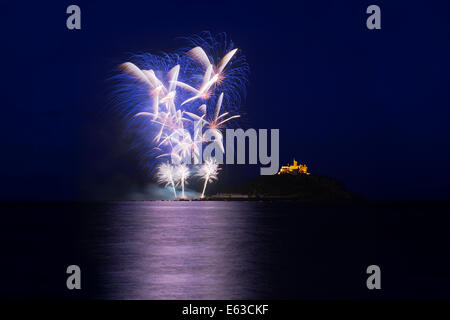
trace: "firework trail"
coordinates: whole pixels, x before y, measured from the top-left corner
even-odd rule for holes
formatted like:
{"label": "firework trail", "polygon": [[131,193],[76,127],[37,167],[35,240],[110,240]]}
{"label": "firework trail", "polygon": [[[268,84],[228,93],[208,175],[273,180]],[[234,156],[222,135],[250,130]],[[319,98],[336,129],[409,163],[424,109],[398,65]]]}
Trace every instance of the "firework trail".
{"label": "firework trail", "polygon": [[[128,129],[133,133],[133,148],[137,148],[140,152],[142,162],[152,170],[156,164],[158,183],[172,186],[176,198],[175,184],[181,184],[183,198],[184,196],[184,186],[190,175],[188,164],[202,164],[202,145],[211,141],[204,138],[203,128],[210,129],[215,140],[224,152],[222,131],[233,120],[240,118],[239,108],[244,95],[249,69],[244,57],[231,41],[227,40],[225,34],[214,36],[207,32],[186,39],[188,46],[176,53],[159,55],[143,54],[133,56],[131,60],[119,66],[120,73],[113,78],[116,84],[113,96],[114,106],[127,122]],[[200,177],[205,180],[202,196],[203,197],[208,182],[217,179],[218,166],[215,161],[210,160],[201,166],[198,172]],[[175,166],[161,162],[168,157],[179,165]]]}
{"label": "firework trail", "polygon": [[211,67],[211,72],[210,79],[214,81],[212,85],[214,98],[217,93],[223,92],[225,97],[227,107],[227,111],[239,113],[240,106],[245,96],[245,91],[248,81],[249,67],[243,54],[226,35],[225,33],[221,33],[214,36],[209,32],[205,32],[184,39],[187,43],[182,52],[187,52],[188,63],[186,65],[187,70],[192,70],[194,87],[199,87],[204,78],[204,74],[208,72],[208,67]]}
{"label": "firework trail", "polygon": [[176,172],[175,171],[175,167],[167,163],[163,163],[158,166],[157,173],[158,182],[165,185],[165,187],[171,185],[172,187],[175,199],[177,198],[177,196],[175,188],[175,176]]}
{"label": "firework trail", "polygon": [[218,171],[220,170],[217,163],[214,159],[209,159],[204,162],[200,167],[196,175],[200,177],[204,182],[203,190],[202,191],[201,198],[204,198],[204,196],[206,188],[208,182],[213,182],[213,181],[218,179]]}
{"label": "firework trail", "polygon": [[184,199],[185,197],[184,190],[184,186],[187,180],[190,175],[190,171],[188,167],[186,165],[182,164],[181,164],[175,167],[175,179],[177,182],[177,183],[181,184],[182,191],[182,195],[181,198]]}

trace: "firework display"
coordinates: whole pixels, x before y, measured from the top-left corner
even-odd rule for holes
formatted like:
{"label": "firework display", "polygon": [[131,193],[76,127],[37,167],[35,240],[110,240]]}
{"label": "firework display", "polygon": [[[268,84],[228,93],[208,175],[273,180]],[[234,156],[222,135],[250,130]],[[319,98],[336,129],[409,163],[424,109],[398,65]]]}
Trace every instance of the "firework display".
{"label": "firework display", "polygon": [[202,164],[196,175],[200,177],[204,182],[201,198],[203,198],[205,193],[206,187],[208,182],[211,182],[218,179],[218,171],[220,170],[216,161],[212,159],[210,159],[205,161],[203,165]]}
{"label": "firework display", "polygon": [[[142,156],[141,161],[152,173],[155,169],[159,183],[172,187],[176,199],[176,185],[181,186],[183,199],[185,186],[190,176],[200,177],[204,181],[203,198],[207,183],[216,180],[219,168],[217,162],[211,159],[203,159],[202,150],[204,144],[214,141],[224,153],[222,130],[233,121],[241,117],[240,106],[245,95],[245,89],[249,69],[244,57],[231,41],[227,41],[225,34],[214,36],[206,32],[187,39],[188,46],[172,54],[153,55],[148,53],[133,56],[131,60],[119,66],[120,73],[114,78],[117,84],[114,93],[114,104],[127,123],[129,129],[133,129],[133,147],[137,148]],[[205,130],[209,130],[209,134],[205,136]],[[191,171],[198,173],[191,175]]]}
{"label": "firework display", "polygon": [[184,192],[185,188],[184,188],[187,183],[187,179],[188,179],[190,175],[190,171],[188,167],[186,165],[182,164],[179,165],[175,167],[175,173],[176,181],[181,185],[182,193],[181,198],[185,199],[185,194]]}

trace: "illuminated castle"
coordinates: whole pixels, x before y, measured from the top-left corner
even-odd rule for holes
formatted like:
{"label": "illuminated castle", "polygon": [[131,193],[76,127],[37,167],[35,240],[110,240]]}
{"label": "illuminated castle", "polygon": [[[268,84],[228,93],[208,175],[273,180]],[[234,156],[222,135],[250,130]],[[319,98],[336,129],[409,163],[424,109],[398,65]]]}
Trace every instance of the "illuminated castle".
{"label": "illuminated castle", "polygon": [[308,175],[311,174],[307,172],[308,167],[305,165],[300,164],[299,166],[297,162],[294,158],[293,163],[293,165],[289,166],[289,164],[286,166],[282,166],[280,170],[277,174],[304,174]]}

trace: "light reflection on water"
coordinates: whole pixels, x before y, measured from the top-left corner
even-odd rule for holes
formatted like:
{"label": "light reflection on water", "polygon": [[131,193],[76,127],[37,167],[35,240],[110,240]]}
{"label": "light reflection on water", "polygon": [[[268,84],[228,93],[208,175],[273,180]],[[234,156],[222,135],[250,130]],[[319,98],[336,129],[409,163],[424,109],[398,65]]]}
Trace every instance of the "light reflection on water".
{"label": "light reflection on water", "polygon": [[[450,223],[449,205],[436,203],[386,204],[329,204],[284,202],[135,202],[7,204],[2,206],[1,235],[5,244],[0,261],[3,277],[0,286],[0,297],[63,298],[183,299],[445,299],[450,299],[450,265],[448,227]],[[80,265],[82,272],[82,290],[66,290],[65,270],[70,263]],[[383,289],[376,293],[366,287],[366,268],[373,263],[381,266]]]}
{"label": "light reflection on water", "polygon": [[252,204],[235,202],[123,202],[109,204],[107,214],[110,220],[107,224],[98,224],[94,230],[99,235],[91,246],[94,255],[103,268],[101,272],[106,298],[145,299],[240,299],[251,298],[263,295],[263,275],[258,270],[258,255],[253,254],[262,249],[264,245],[254,228],[252,220],[255,215]]}
{"label": "light reflection on water", "polygon": [[[88,270],[84,267],[86,289],[94,298],[135,299],[318,299],[429,298],[448,298],[450,259],[441,252],[449,252],[448,231],[448,207],[429,208],[404,205],[400,208],[393,206],[304,204],[292,202],[136,202],[105,203],[86,206],[87,228],[86,249],[89,262]],[[385,271],[383,278],[386,284],[381,297],[366,288],[366,267],[377,262]]]}

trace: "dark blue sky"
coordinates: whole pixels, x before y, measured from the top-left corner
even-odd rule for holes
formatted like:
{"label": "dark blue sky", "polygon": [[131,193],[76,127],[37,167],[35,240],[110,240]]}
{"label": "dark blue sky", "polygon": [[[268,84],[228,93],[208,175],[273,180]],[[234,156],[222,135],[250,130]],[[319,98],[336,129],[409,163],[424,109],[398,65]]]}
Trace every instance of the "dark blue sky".
{"label": "dark blue sky", "polygon": [[[312,172],[332,176],[343,181],[353,190],[371,199],[450,199],[450,144],[449,107],[450,43],[449,3],[422,1],[304,1],[281,2],[219,1],[129,1],[35,1],[28,3],[2,4],[0,24],[2,32],[2,122],[0,134],[2,140],[1,175],[1,199],[74,199],[91,198],[118,188],[138,188],[149,180],[135,166],[134,155],[127,152],[127,144],[119,137],[120,129],[106,108],[108,85],[106,79],[116,64],[125,61],[131,53],[169,51],[176,45],[175,38],[208,30],[214,33],[226,32],[247,57],[251,70],[247,101],[244,106],[249,125],[255,128],[279,128],[281,137],[281,162],[288,162],[294,157],[308,164]],[[66,30],[66,6],[78,3],[82,12],[82,31]],[[377,3],[382,9],[382,30],[370,31],[365,26],[367,7]]]}

